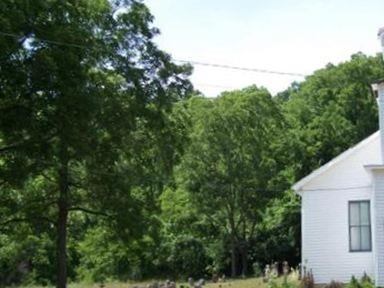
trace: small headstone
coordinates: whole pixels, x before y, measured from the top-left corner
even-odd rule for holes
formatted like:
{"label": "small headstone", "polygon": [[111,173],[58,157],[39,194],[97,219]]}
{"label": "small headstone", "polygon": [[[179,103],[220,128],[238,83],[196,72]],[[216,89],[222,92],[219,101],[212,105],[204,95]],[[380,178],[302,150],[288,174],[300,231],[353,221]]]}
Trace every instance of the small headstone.
{"label": "small headstone", "polygon": [[286,276],[289,274],[290,270],[290,269],[289,265],[287,261],[284,261],[283,264],[283,275]]}
{"label": "small headstone", "polygon": [[194,285],[194,288],[202,288],[205,284],[205,280],[203,278],[199,279]]}
{"label": "small headstone", "polygon": [[264,283],[268,282],[269,279],[271,275],[271,271],[270,266],[268,263],[265,267],[264,272],[263,282],[266,282]]}
{"label": "small headstone", "polygon": [[278,262],[274,262],[272,268],[272,273],[274,277],[277,277],[279,273],[278,272]]}
{"label": "small headstone", "polygon": [[298,271],[298,280],[301,280],[302,278],[302,268],[300,262],[298,265],[298,269],[297,267]]}
{"label": "small headstone", "polygon": [[194,281],[192,277],[189,277],[188,279],[188,283],[190,287],[193,287],[194,285]]}

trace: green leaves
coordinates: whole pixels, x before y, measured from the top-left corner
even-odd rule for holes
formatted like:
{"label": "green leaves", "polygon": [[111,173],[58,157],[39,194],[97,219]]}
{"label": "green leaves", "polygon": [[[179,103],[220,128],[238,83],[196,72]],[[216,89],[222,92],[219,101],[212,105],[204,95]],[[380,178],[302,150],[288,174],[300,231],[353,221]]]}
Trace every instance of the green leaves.
{"label": "green leaves", "polygon": [[190,144],[184,155],[176,176],[181,186],[190,193],[192,202],[196,210],[207,218],[213,225],[222,229],[225,237],[232,236],[237,246],[230,249],[238,249],[253,236],[255,226],[259,219],[261,207],[265,205],[272,195],[266,191],[268,186],[269,174],[275,163],[270,157],[270,149],[283,124],[283,118],[277,106],[267,91],[253,86],[237,91],[223,93],[219,98],[214,100],[195,98],[190,98]]}
{"label": "green leaves", "polygon": [[[156,209],[156,198],[168,181],[182,145],[179,140],[177,123],[172,117],[172,106],[176,101],[186,98],[192,87],[188,79],[190,67],[173,64],[170,56],[156,47],[152,39],[159,31],[151,25],[153,18],[146,6],[139,1],[80,0],[76,1],[18,1],[5,0],[1,2],[0,21],[3,30],[0,34],[0,115],[0,181],[17,191],[14,202],[24,209],[12,211],[6,208],[7,217],[22,219],[33,227],[35,218],[46,218],[50,222],[58,223],[60,243],[65,243],[67,213],[88,213],[110,218],[109,224],[120,232],[122,238],[140,238],[149,224],[155,232],[157,224],[150,212]],[[65,287],[65,248],[62,244],[59,255],[60,287]]]}
{"label": "green leaves", "polygon": [[287,136],[292,145],[292,152],[294,156],[290,161],[297,162],[300,158],[302,163],[297,170],[296,179],[303,177],[311,171],[330,160],[351,146],[374,132],[378,128],[377,111],[377,105],[369,85],[384,76],[383,62],[380,56],[370,57],[359,53],[351,56],[351,60],[336,66],[331,64],[325,68],[317,71],[294,89],[287,90],[289,100],[282,104],[286,117],[291,128]]}
{"label": "green leaves", "polygon": [[[101,281],[111,276],[122,279],[147,276],[153,273],[170,273],[174,270],[181,275],[190,269],[198,275],[207,261],[223,271],[228,271],[230,259],[235,265],[233,273],[245,272],[250,256],[259,262],[270,261],[267,249],[274,249],[283,255],[297,260],[298,202],[290,193],[282,194],[293,182],[334,157],[377,129],[377,107],[370,88],[371,82],[384,76],[382,58],[355,54],[350,61],[337,65],[330,64],[273,98],[266,89],[253,86],[225,93],[216,99],[207,99],[198,94],[191,97],[192,87],[188,79],[192,69],[189,65],[175,65],[168,54],[159,49],[152,40],[160,31],[152,26],[153,16],[141,1],[74,0],[20,1],[5,0],[0,3],[0,163],[0,211],[4,217],[0,243],[10,247],[0,249],[0,270],[15,271],[20,263],[28,261],[28,276],[43,284],[55,281],[52,270],[57,259],[54,249],[58,216],[71,212],[68,219],[69,275],[74,279],[78,276]],[[10,282],[27,281],[27,275],[18,275]],[[186,265],[186,259],[198,254],[192,266]]]}

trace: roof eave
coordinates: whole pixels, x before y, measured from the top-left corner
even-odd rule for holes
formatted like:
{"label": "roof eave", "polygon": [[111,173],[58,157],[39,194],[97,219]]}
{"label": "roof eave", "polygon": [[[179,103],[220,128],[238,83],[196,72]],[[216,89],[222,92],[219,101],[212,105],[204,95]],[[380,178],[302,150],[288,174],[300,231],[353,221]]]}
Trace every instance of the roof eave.
{"label": "roof eave", "polygon": [[318,177],[340,162],[345,159],[351,155],[355,152],[364,147],[379,136],[379,131],[377,131],[363,140],[342,153],[337,156],[308,175],[297,182],[293,185],[292,184],[292,189],[300,196],[303,191],[303,187],[309,183],[314,179]]}

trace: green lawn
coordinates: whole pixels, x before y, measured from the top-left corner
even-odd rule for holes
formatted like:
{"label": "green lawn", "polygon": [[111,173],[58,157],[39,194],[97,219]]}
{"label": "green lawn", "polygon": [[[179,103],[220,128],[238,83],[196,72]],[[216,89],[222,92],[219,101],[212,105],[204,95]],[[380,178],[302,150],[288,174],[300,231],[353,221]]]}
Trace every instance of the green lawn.
{"label": "green lawn", "polygon": [[[246,279],[237,279],[235,280],[229,279],[225,282],[221,283],[208,283],[203,287],[208,288],[266,288],[267,284],[263,282],[262,278],[248,278]],[[139,287],[146,287],[147,284],[152,282],[150,281],[146,281],[144,282],[135,283],[133,282],[124,283],[120,282],[110,283],[103,284],[105,288],[133,288],[134,286]],[[79,284],[73,284],[69,285],[69,288],[99,288],[101,284],[83,284],[77,283]],[[185,283],[176,282],[178,288],[180,284],[186,287],[190,287]],[[298,279],[290,279],[289,281],[298,283]],[[282,278],[278,278],[276,282],[283,282]]]}

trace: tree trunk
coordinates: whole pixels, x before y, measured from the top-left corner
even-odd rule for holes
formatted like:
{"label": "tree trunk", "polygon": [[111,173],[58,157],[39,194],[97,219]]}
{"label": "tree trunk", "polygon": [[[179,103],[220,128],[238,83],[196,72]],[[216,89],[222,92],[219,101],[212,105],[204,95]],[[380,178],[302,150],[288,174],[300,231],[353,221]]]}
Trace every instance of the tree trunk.
{"label": "tree trunk", "polygon": [[237,271],[237,258],[236,243],[233,235],[231,235],[231,277],[236,277]]}
{"label": "tree trunk", "polygon": [[58,249],[57,247],[58,255],[58,267],[57,274],[58,272],[57,287],[60,288],[66,288],[67,272],[67,255],[66,251],[67,241],[67,229],[68,209],[66,201],[63,201],[60,199],[58,204],[59,212],[57,229],[58,237]]}
{"label": "tree trunk", "polygon": [[68,199],[69,186],[68,171],[68,152],[65,146],[61,149],[60,154],[61,166],[59,170],[59,189],[58,212],[57,235],[57,288],[67,288],[67,232],[68,210],[69,206]]}
{"label": "tree trunk", "polygon": [[240,249],[241,258],[242,268],[242,273],[241,273],[243,277],[247,276],[248,270],[248,250],[247,243],[243,242]]}

